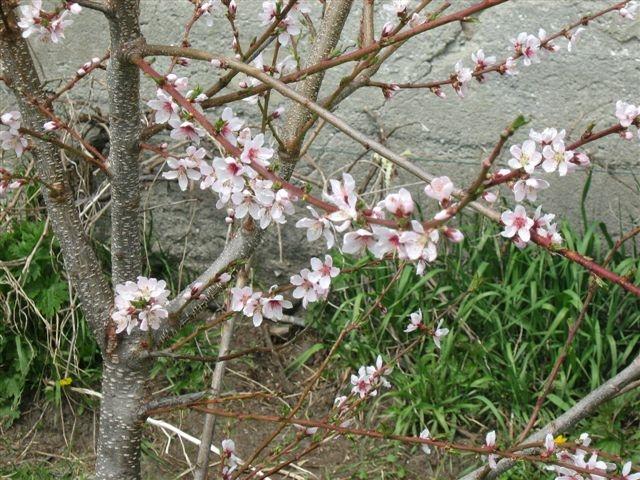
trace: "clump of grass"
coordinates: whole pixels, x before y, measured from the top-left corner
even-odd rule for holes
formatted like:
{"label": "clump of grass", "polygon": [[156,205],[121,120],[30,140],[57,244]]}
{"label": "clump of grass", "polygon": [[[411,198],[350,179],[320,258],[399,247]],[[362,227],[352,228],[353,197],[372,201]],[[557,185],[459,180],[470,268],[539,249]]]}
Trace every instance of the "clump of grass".
{"label": "clump of grass", "polygon": [[[370,363],[379,352],[388,360],[420,333],[404,333],[409,314],[421,308],[427,325],[443,314],[444,325],[451,330],[438,351],[429,337],[400,359],[390,379],[394,387],[381,397],[386,414],[398,433],[416,433],[426,425],[435,433],[452,438],[462,432],[497,429],[502,438],[514,438],[526,424],[540,390],[565,342],[568,329],[580,312],[590,276],[579,266],[535,248],[520,251],[500,238],[496,227],[478,218],[465,226],[467,237],[462,245],[449,245],[423,277],[416,276],[413,267],[407,267],[382,302],[383,307],[360,328],[350,334],[336,354],[337,371]],[[539,418],[544,423],[571,406],[574,402],[626,366],[640,351],[640,301],[614,285],[601,284]],[[311,310],[309,318],[320,318],[317,327],[326,344],[331,344],[345,325],[362,313],[380,294],[397,268],[396,262],[385,262],[340,275],[334,283],[332,302]],[[586,424],[599,442],[599,446],[615,453],[627,454],[638,451],[640,437],[631,426],[640,422],[638,394],[632,392],[611,403]],[[563,233],[568,246],[590,257],[602,259],[606,245],[602,245],[592,226],[579,238],[565,226]],[[622,260],[624,252],[615,261],[615,272],[640,279],[638,257]],[[371,259],[340,258],[337,253],[333,259],[344,269],[350,269]]]}

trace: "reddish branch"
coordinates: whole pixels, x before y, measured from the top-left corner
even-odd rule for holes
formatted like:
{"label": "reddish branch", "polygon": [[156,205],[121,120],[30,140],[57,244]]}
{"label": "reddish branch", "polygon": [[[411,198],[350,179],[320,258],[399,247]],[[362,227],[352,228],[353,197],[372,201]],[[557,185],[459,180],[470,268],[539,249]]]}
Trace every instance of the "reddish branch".
{"label": "reddish branch", "polygon": [[[565,27],[559,31],[547,37],[540,42],[540,49],[550,48],[554,39],[562,37],[567,37],[570,31],[581,25],[586,25],[590,22],[610,12],[618,10],[628,3],[628,0],[624,0],[594,14],[581,17],[579,20]],[[389,83],[369,80],[365,84],[369,86],[385,89],[428,89],[435,90],[445,85],[455,84],[458,81],[456,75],[452,75],[449,79],[430,82],[416,83]],[[482,81],[485,74],[495,72],[502,74],[506,73],[506,59],[483,69],[476,69],[472,74],[478,81]],[[523,56],[523,52],[515,52],[510,58],[515,61]]]}
{"label": "reddish branch", "polygon": [[52,102],[58,99],[61,95],[70,90],[74,88],[80,80],[86,77],[97,68],[104,68],[103,64],[110,56],[110,52],[108,52],[96,63],[91,62],[89,66],[85,69],[83,66],[84,73],[80,75],[76,72],[75,76],[63,87],[55,93],[50,95],[48,99],[49,102]]}
{"label": "reddish branch", "polygon": [[[203,128],[231,154],[237,157],[241,151],[232,145],[217,132],[211,123],[203,113],[199,111],[142,58],[135,58],[131,60],[151,77],[181,106],[200,123]],[[627,279],[601,266],[595,262],[570,249],[555,247],[546,239],[540,237],[534,233],[531,238],[535,243],[544,248],[579,264],[595,274],[621,286],[628,291],[640,297],[640,287],[636,286]],[[286,189],[303,200],[328,212],[334,212],[336,207],[310,195],[302,189],[283,180],[272,171],[260,165],[252,164],[252,168],[265,177],[273,181],[275,185]],[[254,76],[264,82],[269,83],[281,93],[296,99],[296,95],[280,82],[251,67],[240,65],[233,60],[217,56],[231,64],[235,64],[237,68],[241,68],[248,74]],[[312,102],[306,100],[305,105],[317,113],[321,113],[332,123],[359,141],[362,135],[345,126],[331,114]],[[200,59],[209,59],[214,57],[210,54],[190,49],[178,49],[174,47],[160,46],[149,46],[148,49],[155,52],[175,52],[180,51],[189,56]],[[617,125],[596,134],[591,134],[568,147],[576,148],[584,144],[610,134],[620,131],[621,127]],[[367,138],[365,145],[386,156],[395,156],[384,147]],[[383,221],[366,217],[366,220],[372,223],[385,223]],[[517,171],[508,175],[519,176],[521,172]],[[494,219],[499,218],[496,213],[490,216]],[[507,176],[503,176],[500,183],[507,180]],[[412,167],[411,171],[416,172],[417,167]],[[420,170],[420,179],[425,177]]]}
{"label": "reddish branch", "polygon": [[[407,444],[416,444],[427,445],[445,450],[452,450],[486,455],[493,454],[503,458],[565,467],[580,473],[593,474],[616,480],[621,480],[620,476],[596,469],[589,469],[556,460],[553,456],[546,457],[508,451],[498,450],[493,448],[476,446],[431,439],[425,439],[418,437],[392,434],[379,431],[347,427],[308,419],[276,416],[243,412],[230,411],[217,408],[194,406],[193,409],[201,412],[214,414],[221,417],[232,418],[239,421],[250,420],[288,425],[298,425],[306,427],[314,427],[342,434],[373,438],[383,440],[392,440]],[[542,443],[530,444],[529,447],[542,447]]]}
{"label": "reddish branch", "polygon": [[[403,42],[419,34],[456,21],[463,21],[472,15],[486,9],[504,3],[509,0],[484,0],[452,14],[429,20],[415,27],[401,32],[395,35],[382,38],[371,44],[342,55],[327,59],[309,67],[279,78],[282,83],[296,82],[312,74],[320,72],[342,64],[355,61],[368,56],[373,57],[384,48],[399,42]],[[206,108],[221,105],[257,94],[261,93],[272,88],[265,84],[241,91],[209,99],[201,104]]]}

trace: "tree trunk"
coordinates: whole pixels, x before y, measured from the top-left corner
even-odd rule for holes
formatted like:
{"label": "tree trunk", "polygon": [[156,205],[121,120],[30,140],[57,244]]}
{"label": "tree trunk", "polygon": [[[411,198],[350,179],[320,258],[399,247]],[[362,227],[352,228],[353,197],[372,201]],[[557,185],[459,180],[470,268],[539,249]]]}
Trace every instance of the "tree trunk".
{"label": "tree trunk", "polygon": [[96,480],[138,480],[140,476],[140,447],[144,417],[141,413],[141,408],[146,391],[145,384],[148,377],[148,366],[146,362],[133,367],[124,363],[115,363],[110,360],[105,360],[103,365],[102,388],[103,397],[100,412],[100,433],[97,452],[96,467]]}

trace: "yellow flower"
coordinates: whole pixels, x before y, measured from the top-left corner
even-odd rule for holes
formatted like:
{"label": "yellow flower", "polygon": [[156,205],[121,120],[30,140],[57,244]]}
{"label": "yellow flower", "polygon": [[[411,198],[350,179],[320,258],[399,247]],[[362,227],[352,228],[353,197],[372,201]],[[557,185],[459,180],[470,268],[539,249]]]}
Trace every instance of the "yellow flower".
{"label": "yellow flower", "polygon": [[58,382],[59,386],[64,387],[69,385],[73,382],[72,378],[66,377],[67,378],[60,379]]}
{"label": "yellow flower", "polygon": [[561,445],[567,442],[567,438],[562,435],[557,435],[559,436],[555,437],[554,442],[556,445]]}

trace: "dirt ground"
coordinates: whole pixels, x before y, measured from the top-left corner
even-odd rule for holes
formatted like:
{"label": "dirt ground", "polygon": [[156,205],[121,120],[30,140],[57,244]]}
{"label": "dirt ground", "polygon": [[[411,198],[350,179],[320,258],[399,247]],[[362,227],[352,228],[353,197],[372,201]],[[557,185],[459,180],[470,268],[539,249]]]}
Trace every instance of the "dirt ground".
{"label": "dirt ground", "polygon": [[[98,425],[97,400],[88,400],[79,393],[70,391],[60,408],[44,402],[30,409],[9,429],[3,432],[0,441],[0,478],[14,479],[41,478],[81,479],[89,477],[95,458],[95,443]],[[326,442],[311,454],[300,459],[286,469],[292,476],[277,474],[270,478],[327,479],[375,478],[440,479],[454,478],[460,468],[456,458],[442,458],[436,451],[428,457],[415,447],[407,447],[379,440],[339,437]],[[299,332],[296,341],[275,353],[261,352],[230,362],[225,376],[223,389],[224,395],[261,391],[267,395],[219,405],[224,409],[270,415],[281,415],[287,405],[293,405],[298,397],[299,388],[321,362],[322,357],[313,357],[301,368],[288,375],[282,369],[317,340],[311,332]],[[190,471],[197,454],[197,447],[171,433],[146,423],[143,445],[142,468],[144,479],[168,479],[191,478]],[[240,459],[249,458],[255,450],[276,428],[274,423],[218,418],[213,444],[219,447],[223,438],[231,438],[235,441]],[[345,390],[349,371],[344,371],[340,382],[323,379],[310,396],[306,409],[299,416],[319,419],[328,411],[341,387]],[[204,414],[190,409],[159,414],[152,417],[167,422],[194,436],[199,438]],[[235,350],[265,345],[260,329],[250,329],[241,326]],[[273,452],[282,441],[290,440],[298,433],[294,427],[287,427],[262,455],[261,460]],[[360,418],[360,426],[371,428],[391,428],[376,414],[374,420]],[[272,332],[270,337],[276,347],[291,339],[293,331]],[[385,407],[377,403],[368,411],[380,413]],[[210,478],[218,478],[217,467],[212,467]],[[304,439],[301,444],[304,449],[312,439]],[[165,386],[160,378],[157,391]],[[212,454],[212,463],[218,459]]]}

